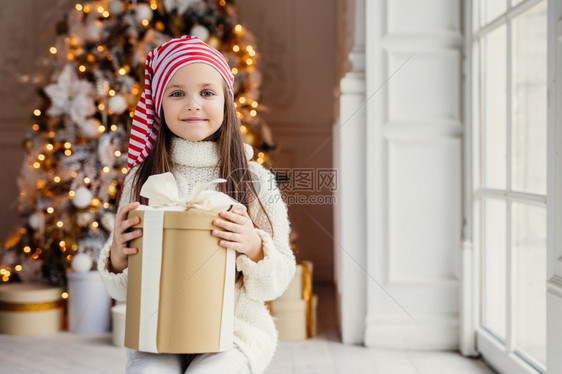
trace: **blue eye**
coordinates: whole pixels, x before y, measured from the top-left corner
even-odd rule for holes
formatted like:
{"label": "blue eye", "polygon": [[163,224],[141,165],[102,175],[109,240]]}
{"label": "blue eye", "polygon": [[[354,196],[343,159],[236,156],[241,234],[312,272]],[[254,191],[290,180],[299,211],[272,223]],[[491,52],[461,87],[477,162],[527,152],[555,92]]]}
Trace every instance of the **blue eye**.
{"label": "blue eye", "polygon": [[208,90],[203,90],[205,91],[202,91],[201,95],[204,97],[209,97],[214,96],[214,93],[213,92]]}
{"label": "blue eye", "polygon": [[175,91],[171,93],[170,96],[171,97],[180,97],[184,96],[182,92],[179,91]]}

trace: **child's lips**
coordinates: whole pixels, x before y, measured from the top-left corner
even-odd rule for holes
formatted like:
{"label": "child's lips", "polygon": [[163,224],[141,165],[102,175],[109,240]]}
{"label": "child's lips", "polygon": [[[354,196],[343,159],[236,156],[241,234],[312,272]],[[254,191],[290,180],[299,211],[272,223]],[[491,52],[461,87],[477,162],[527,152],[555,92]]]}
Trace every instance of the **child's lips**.
{"label": "child's lips", "polygon": [[206,120],[205,118],[191,117],[187,117],[189,118],[185,118],[181,119],[181,121],[190,123],[194,123],[205,122]]}

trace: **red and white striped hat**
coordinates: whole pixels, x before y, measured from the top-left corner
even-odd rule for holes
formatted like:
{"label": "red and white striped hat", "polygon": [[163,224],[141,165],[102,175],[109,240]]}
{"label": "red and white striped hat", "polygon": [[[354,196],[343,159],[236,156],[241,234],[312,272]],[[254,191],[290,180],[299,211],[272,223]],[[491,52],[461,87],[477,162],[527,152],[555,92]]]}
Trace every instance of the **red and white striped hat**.
{"label": "red and white striped hat", "polygon": [[234,77],[224,56],[218,51],[194,36],[186,35],[169,41],[150,51],[147,56],[145,64],[145,86],[138,103],[133,117],[128,150],[128,166],[129,170],[144,161],[152,148],[160,129],[160,119],[159,115],[162,102],[163,93],[167,85],[177,70],[184,66],[194,63],[205,63],[215,68],[224,79],[232,98]]}

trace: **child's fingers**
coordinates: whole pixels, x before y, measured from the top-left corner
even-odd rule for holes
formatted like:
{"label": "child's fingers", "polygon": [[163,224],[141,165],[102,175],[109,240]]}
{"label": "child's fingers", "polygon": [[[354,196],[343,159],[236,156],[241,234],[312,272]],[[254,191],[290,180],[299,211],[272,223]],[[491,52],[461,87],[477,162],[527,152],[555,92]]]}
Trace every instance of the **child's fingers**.
{"label": "child's fingers", "polygon": [[136,216],[134,217],[133,217],[124,221],[122,226],[123,230],[126,230],[139,223],[140,223],[140,217]]}
{"label": "child's fingers", "polygon": [[244,206],[238,206],[229,211],[231,212],[245,217],[249,217],[247,210],[248,209]]}
{"label": "child's fingers", "polygon": [[243,248],[241,243],[237,242],[234,242],[226,240],[220,240],[219,243],[219,245],[223,247],[228,249],[232,249],[238,252],[243,252],[242,249]]}
{"label": "child's fingers", "polygon": [[132,202],[122,207],[118,210],[117,219],[119,221],[124,221],[126,216],[127,216],[128,212],[137,208],[141,205],[140,204],[139,202]]}
{"label": "child's fingers", "polygon": [[126,243],[134,239],[138,238],[142,236],[142,230],[135,230],[135,231],[123,234],[122,237],[123,242]]}
{"label": "child's fingers", "polygon": [[232,232],[218,230],[214,229],[216,230],[212,230],[212,235],[219,238],[225,239],[229,241],[239,242],[242,240],[242,236],[240,234]]}
{"label": "child's fingers", "polygon": [[240,225],[239,224],[224,220],[220,219],[214,219],[213,221],[213,225],[220,227],[228,231],[235,232],[239,230],[240,229]]}
{"label": "child's fingers", "polygon": [[122,250],[122,253],[125,255],[133,255],[138,253],[138,249],[133,247],[132,248],[126,247],[125,246]]}
{"label": "child's fingers", "polygon": [[245,225],[243,224],[247,223],[250,218],[246,213],[246,215],[242,215],[238,213],[235,211],[222,211],[224,212],[220,212],[220,216],[240,225]]}

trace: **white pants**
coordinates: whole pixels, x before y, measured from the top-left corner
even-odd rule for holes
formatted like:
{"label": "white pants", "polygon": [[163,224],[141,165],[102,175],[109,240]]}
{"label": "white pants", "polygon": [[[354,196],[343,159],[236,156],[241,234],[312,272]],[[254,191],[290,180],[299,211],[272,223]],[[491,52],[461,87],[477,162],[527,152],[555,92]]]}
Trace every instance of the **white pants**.
{"label": "white pants", "polygon": [[127,350],[128,360],[126,370],[126,374],[151,374],[155,373],[160,374],[177,374],[181,373],[190,374],[219,374],[223,373],[242,374],[251,374],[248,359],[238,348],[234,347],[226,351],[216,353],[196,354],[161,354],[142,352],[130,349]]}

